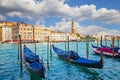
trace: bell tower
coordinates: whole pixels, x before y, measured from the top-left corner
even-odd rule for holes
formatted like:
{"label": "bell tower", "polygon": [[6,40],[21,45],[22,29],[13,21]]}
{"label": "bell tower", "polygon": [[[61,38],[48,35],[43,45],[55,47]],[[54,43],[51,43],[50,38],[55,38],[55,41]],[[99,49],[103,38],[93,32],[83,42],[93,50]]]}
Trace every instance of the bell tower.
{"label": "bell tower", "polygon": [[72,26],[71,31],[71,33],[74,34],[76,34],[76,28],[74,20],[72,18],[71,28]]}

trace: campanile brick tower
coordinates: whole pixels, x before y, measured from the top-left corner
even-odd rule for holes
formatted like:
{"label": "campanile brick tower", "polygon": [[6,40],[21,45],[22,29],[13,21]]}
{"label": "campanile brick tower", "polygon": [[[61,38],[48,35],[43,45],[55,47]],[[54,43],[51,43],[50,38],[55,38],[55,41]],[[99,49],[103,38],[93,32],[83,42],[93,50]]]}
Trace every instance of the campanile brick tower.
{"label": "campanile brick tower", "polygon": [[74,20],[72,19],[71,27],[72,25],[71,32],[72,34],[76,34],[76,28]]}

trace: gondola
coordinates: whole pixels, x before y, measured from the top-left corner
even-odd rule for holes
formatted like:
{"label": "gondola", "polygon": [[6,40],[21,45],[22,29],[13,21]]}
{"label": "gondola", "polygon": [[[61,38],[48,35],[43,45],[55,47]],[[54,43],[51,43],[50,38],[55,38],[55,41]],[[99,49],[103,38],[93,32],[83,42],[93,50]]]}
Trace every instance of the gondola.
{"label": "gondola", "polygon": [[92,43],[92,49],[94,53],[100,55],[102,51],[103,55],[110,57],[119,58],[120,56],[120,54],[112,49],[113,48],[104,47],[106,46],[102,47],[100,47],[94,46]]}
{"label": "gondola", "polygon": [[115,45],[113,49],[111,44],[111,46],[102,45],[103,48],[108,48],[112,50],[114,49],[114,51],[120,54],[120,47],[116,46]]}
{"label": "gondola", "polygon": [[29,70],[33,71],[35,74],[39,76],[39,77],[44,79],[45,77],[45,72],[44,74],[45,70],[44,65],[43,66],[43,61],[39,59],[39,56],[34,53],[27,47],[25,46],[27,45],[24,45],[23,52],[24,52],[23,57],[24,55],[24,61]]}
{"label": "gondola", "polygon": [[71,63],[75,64],[86,67],[93,68],[103,68],[103,63],[102,58],[100,61],[87,59],[79,56],[78,53],[77,53],[74,51],[65,51],[58,48],[53,45],[52,45],[54,52],[61,58],[65,60],[70,62]]}

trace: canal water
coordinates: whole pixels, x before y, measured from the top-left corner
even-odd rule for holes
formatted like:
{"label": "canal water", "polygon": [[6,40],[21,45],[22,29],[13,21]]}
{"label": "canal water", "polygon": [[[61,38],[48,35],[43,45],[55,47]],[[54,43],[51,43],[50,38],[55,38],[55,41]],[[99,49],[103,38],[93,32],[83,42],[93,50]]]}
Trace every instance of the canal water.
{"label": "canal water", "polygon": [[[45,80],[120,80],[120,59],[111,58],[107,57],[104,57],[104,66],[102,69],[98,69],[82,67],[68,63],[69,62],[64,61],[57,56],[54,52],[53,50],[52,53],[52,57],[51,55],[49,59],[50,61],[50,70],[47,69],[47,43],[37,43],[36,45],[37,49],[36,50],[36,54],[38,54],[40,58],[43,58],[45,67],[46,67],[46,71],[45,73],[46,77]],[[7,44],[0,44],[0,80],[42,80],[42,79],[35,75],[35,74],[28,70],[27,69],[23,61],[23,70],[24,71],[20,72],[20,67],[18,59],[18,45],[14,43],[9,44],[5,43]],[[84,42],[79,42],[78,45],[78,51],[80,56],[82,57],[86,57],[86,43]],[[99,60],[100,58],[100,56],[94,54],[91,49],[92,49],[91,46],[92,43],[96,45],[95,43],[91,42],[89,44],[89,57],[90,59]],[[70,45],[70,50],[72,50],[76,51],[76,42],[71,42]],[[66,49],[65,48],[63,41],[62,43],[55,43],[54,45],[62,49]],[[26,44],[34,53],[35,51],[35,47],[34,43],[29,43],[31,44]],[[108,45],[112,44],[111,43],[109,40]],[[117,42],[115,42],[115,45],[117,45]]]}

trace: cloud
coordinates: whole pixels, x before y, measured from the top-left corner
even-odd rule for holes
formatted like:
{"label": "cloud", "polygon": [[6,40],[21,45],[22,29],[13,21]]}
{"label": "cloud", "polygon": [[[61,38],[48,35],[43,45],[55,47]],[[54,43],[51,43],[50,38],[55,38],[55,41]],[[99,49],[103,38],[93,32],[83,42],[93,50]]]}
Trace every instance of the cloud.
{"label": "cloud", "polygon": [[120,12],[116,10],[113,9],[109,10],[105,9],[107,8],[102,8],[98,10],[97,10],[93,16],[92,14],[92,18],[96,20],[97,20],[97,19],[107,23],[108,24],[117,23],[115,24],[120,24],[119,20],[120,22]]}
{"label": "cloud", "polygon": [[0,20],[5,20],[6,19],[5,16],[1,15],[0,16]]}
{"label": "cloud", "polygon": [[15,12],[10,12],[6,14],[11,17],[17,16],[22,17],[22,13],[20,12],[19,12],[13,11]]}
{"label": "cloud", "polygon": [[120,24],[120,12],[114,9],[111,9],[109,10],[105,8],[96,9],[96,6],[94,4],[88,5],[78,6],[72,7],[65,3],[65,0],[0,0],[0,15],[5,16],[18,16],[22,18],[34,19],[35,20],[44,19],[44,18],[53,16],[56,17],[64,17],[68,16],[69,17],[73,17],[75,20],[80,21],[87,20],[91,20],[96,21],[96,20],[104,22],[108,24]]}
{"label": "cloud", "polygon": [[[80,26],[79,23],[76,22],[76,28],[77,32],[83,35],[90,35],[99,34],[110,35],[119,36],[120,32],[119,30],[110,30],[106,28],[104,28],[101,26],[94,26],[96,25],[90,26]],[[62,22],[58,22],[55,27],[51,27],[53,26],[49,27],[53,30],[61,31],[65,32],[69,32],[70,34],[71,30],[71,22],[69,21],[65,21],[67,22],[64,21]]]}

